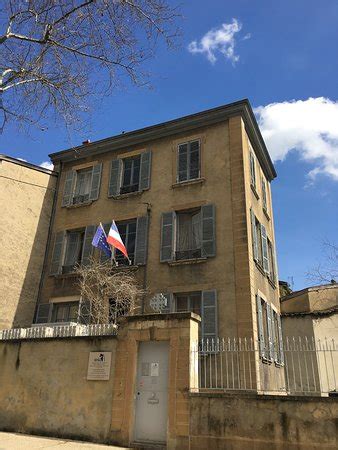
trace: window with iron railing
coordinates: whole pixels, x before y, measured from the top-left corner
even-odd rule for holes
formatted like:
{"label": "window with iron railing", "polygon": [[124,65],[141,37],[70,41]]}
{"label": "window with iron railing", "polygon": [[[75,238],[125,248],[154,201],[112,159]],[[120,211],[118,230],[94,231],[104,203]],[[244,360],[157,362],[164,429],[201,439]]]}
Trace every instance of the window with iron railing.
{"label": "window with iron railing", "polygon": [[66,274],[74,272],[75,266],[81,263],[82,252],[83,248],[85,230],[67,232],[66,237],[66,243],[65,254],[63,263],[62,268],[62,273]]}
{"label": "window with iron railing", "polygon": [[137,192],[139,189],[140,172],[141,158],[141,154],[133,157],[123,159],[123,168],[122,183],[120,189],[120,194],[124,194],[133,192]]}

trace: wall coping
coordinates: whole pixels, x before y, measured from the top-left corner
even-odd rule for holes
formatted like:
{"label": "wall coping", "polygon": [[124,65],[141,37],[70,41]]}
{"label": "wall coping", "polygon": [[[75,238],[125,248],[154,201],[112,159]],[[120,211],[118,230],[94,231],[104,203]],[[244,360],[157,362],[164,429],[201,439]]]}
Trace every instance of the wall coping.
{"label": "wall coping", "polygon": [[161,320],[192,320],[199,323],[201,320],[200,316],[192,312],[175,312],[173,313],[161,313],[141,314],[129,316],[125,318],[127,322],[139,321],[144,322],[148,321]]}
{"label": "wall coping", "polygon": [[285,394],[281,395],[273,394],[260,394],[256,392],[242,392],[236,391],[235,393],[217,392],[189,392],[189,396],[193,398],[195,397],[216,398],[232,398],[236,399],[241,398],[249,398],[259,400],[270,400],[291,401],[300,402],[298,401],[308,402],[315,401],[319,402],[323,402],[338,403],[338,397],[330,396],[326,397],[320,396],[302,395],[295,395]]}

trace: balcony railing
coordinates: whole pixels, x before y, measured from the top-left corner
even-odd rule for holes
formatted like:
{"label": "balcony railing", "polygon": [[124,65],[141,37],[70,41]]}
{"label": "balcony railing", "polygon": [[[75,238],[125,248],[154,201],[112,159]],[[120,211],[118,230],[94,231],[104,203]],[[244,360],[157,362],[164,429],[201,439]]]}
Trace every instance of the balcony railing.
{"label": "balcony railing", "polygon": [[73,197],[73,205],[84,203],[89,201],[89,194],[85,194],[83,195],[77,195]]}
{"label": "balcony railing", "polygon": [[200,248],[196,248],[198,249],[181,250],[177,250],[175,253],[175,259],[176,261],[185,260],[202,258],[202,249]]}
{"label": "balcony railing", "polygon": [[126,186],[122,186],[120,189],[120,194],[125,194],[129,193],[136,192],[139,190],[139,186],[138,184],[134,184],[132,185]]}

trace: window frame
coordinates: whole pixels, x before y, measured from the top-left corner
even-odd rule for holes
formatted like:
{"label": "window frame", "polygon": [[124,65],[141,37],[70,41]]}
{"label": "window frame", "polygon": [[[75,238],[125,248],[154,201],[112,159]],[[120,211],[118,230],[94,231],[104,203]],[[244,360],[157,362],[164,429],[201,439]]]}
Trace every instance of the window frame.
{"label": "window frame", "polygon": [[252,188],[256,191],[257,182],[256,171],[256,165],[255,156],[253,150],[250,145],[249,155],[250,171],[250,184]]}
{"label": "window frame", "polygon": [[[121,173],[119,190],[120,194],[119,195],[129,194],[130,193],[139,192],[140,187],[141,167],[141,153],[131,156],[127,156],[123,158],[121,158],[122,164],[122,168]],[[126,162],[131,161],[132,163],[131,172],[129,181],[132,181],[134,177],[135,167],[135,162],[137,159],[139,163],[138,172],[138,180],[137,185],[135,183],[133,184],[124,185],[125,167]],[[122,192],[123,187],[124,188],[133,187],[133,186],[137,186],[138,187],[136,189],[130,190],[126,190],[126,192]]]}
{"label": "window frame", "polygon": [[[64,249],[63,254],[61,257],[61,274],[69,274],[74,273],[74,269],[76,265],[77,264],[81,264],[82,259],[82,255],[85,238],[86,228],[82,228],[80,229],[70,230],[66,230],[66,241],[64,244]],[[67,254],[69,242],[69,236],[72,234],[77,234],[81,235],[80,241],[80,245],[78,251],[78,257],[76,262],[72,265],[67,265],[66,267],[65,263],[67,258]],[[64,268],[67,267],[72,267],[72,269],[65,271]]]}
{"label": "window frame", "polygon": [[[93,175],[93,170],[94,166],[89,167],[76,170],[75,171],[75,178],[74,185],[73,189],[71,193],[72,198],[71,201],[71,205],[78,205],[82,204],[87,203],[90,201],[90,197],[91,187]],[[84,194],[78,194],[76,197],[76,191],[79,181],[79,173],[81,176],[81,173],[86,173],[90,174],[88,178],[88,187],[87,185],[88,190],[89,191]],[[74,200],[78,197],[87,197],[79,201],[74,202]]]}
{"label": "window frame", "polygon": [[[133,218],[135,219],[129,219],[116,222],[116,225],[118,229],[120,234],[120,226],[125,224],[127,227],[128,233],[126,233],[126,238],[124,242],[121,235],[122,240],[128,252],[129,229],[130,224],[135,223],[135,231],[134,250],[133,255],[134,256],[130,257],[129,252],[128,253],[128,255],[133,265],[135,260],[136,250],[137,228],[137,218]],[[118,262],[119,265],[129,265],[129,263],[126,257],[120,251],[115,248],[113,250],[113,255],[114,259]],[[119,252],[118,254],[116,253]]]}
{"label": "window frame", "polygon": [[[202,207],[198,207],[196,208],[192,208],[185,210],[175,211],[174,228],[174,241],[173,245],[174,253],[174,260],[176,261],[203,258],[202,251]],[[180,215],[187,214],[191,213],[191,226],[192,224],[192,219],[194,215],[194,211],[196,215],[200,214],[199,226],[200,236],[200,247],[195,249],[181,250],[178,248],[180,239],[180,228],[179,219]],[[199,256],[190,256],[186,258],[177,258],[177,252],[191,252],[191,255],[195,252],[197,253],[200,252]]]}
{"label": "window frame", "polygon": [[[80,302],[75,300],[76,301],[57,302],[53,302],[52,304],[51,323],[65,323],[74,322],[78,323],[79,310]],[[67,315],[66,320],[56,320],[57,314],[57,310],[66,307],[67,309]],[[77,306],[76,320],[70,318],[69,314],[70,314],[71,307]]]}
{"label": "window frame", "polygon": [[[188,183],[192,181],[201,179],[201,153],[202,155],[201,148],[201,140],[201,138],[193,139],[188,141],[177,143],[176,170],[176,183],[181,184]],[[198,161],[199,165],[198,170],[198,176],[191,178],[190,175],[191,169],[190,165],[191,161],[191,151],[189,151],[193,142],[198,142],[198,156],[199,160]],[[182,145],[187,145],[187,178],[184,180],[180,180],[180,163],[179,159],[180,155],[180,146],[184,146]]]}

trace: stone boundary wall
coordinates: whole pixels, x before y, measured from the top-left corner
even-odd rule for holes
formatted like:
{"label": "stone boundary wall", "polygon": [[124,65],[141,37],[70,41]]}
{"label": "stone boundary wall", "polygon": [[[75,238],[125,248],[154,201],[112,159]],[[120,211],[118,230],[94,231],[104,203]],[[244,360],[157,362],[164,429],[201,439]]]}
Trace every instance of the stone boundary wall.
{"label": "stone boundary wall", "polygon": [[245,450],[329,450],[338,449],[338,398],[311,397],[299,396],[292,397],[272,395],[256,395],[235,393],[231,394],[207,394],[197,393],[190,396],[190,449]]}
{"label": "stone boundary wall", "polygon": [[[83,337],[81,338],[65,338],[42,340],[0,342],[0,430],[85,440],[106,442],[109,436],[112,411],[111,407],[112,403],[117,337]],[[87,372],[89,353],[93,351],[106,351],[112,353],[110,381],[87,381]]]}

